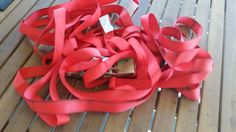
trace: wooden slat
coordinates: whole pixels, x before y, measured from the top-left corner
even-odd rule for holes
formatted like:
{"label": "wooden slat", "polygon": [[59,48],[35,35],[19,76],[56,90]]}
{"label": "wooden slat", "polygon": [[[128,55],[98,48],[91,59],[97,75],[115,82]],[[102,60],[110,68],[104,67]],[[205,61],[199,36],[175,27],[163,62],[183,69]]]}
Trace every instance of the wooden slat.
{"label": "wooden slat", "polygon": [[175,120],[175,115],[177,104],[177,95],[175,91],[171,90],[164,90],[166,91],[161,91],[160,99],[159,100],[157,109],[156,113],[156,117],[154,121],[153,130],[155,132],[155,131],[166,132],[170,132],[174,130]]}
{"label": "wooden slat", "polygon": [[193,17],[194,14],[195,16],[194,12],[195,14],[195,7],[196,3],[194,2],[197,0],[184,0],[180,11],[180,16],[184,16]]}
{"label": "wooden slat", "polygon": [[202,100],[200,111],[199,120],[199,126],[198,130],[201,132],[203,131],[212,132],[218,131],[219,110],[220,94],[221,82],[222,64],[221,66],[222,60],[222,56],[224,29],[224,17],[225,1],[213,0],[212,3],[211,15],[211,19],[209,27],[209,28],[208,51],[211,53],[215,64],[214,67],[213,72],[212,72],[204,83],[204,86]]}
{"label": "wooden slat", "polygon": [[[19,23],[16,23],[16,25],[13,30],[10,31],[5,39],[0,43],[0,68],[2,67],[9,57],[14,51],[17,47],[19,43],[23,38],[23,35],[18,31],[19,29]],[[33,12],[34,11],[42,8],[45,7],[49,6],[54,0],[48,0],[46,1],[40,1],[35,4],[32,9],[28,12],[26,16],[27,16]],[[28,6],[33,6],[31,5],[30,5]],[[0,26],[2,25],[1,23]]]}
{"label": "wooden slat", "polygon": [[[162,89],[158,103],[156,115],[153,126],[153,131],[167,131],[165,132],[173,131],[175,127],[175,117],[177,105],[178,98],[177,93],[175,90],[171,89]],[[181,5],[181,0],[169,0],[167,4],[166,10],[164,16],[163,15],[162,25],[165,26],[171,26],[176,19],[178,15]]]}
{"label": "wooden slat", "polygon": [[196,20],[202,25],[203,29],[203,35],[201,41],[200,46],[205,49],[207,48],[207,43],[209,28],[209,23],[208,19],[209,20],[211,8],[210,5],[211,0],[199,0],[198,3],[196,14]]}
{"label": "wooden slat", "polygon": [[149,13],[152,13],[156,16],[157,20],[163,19],[162,18],[164,14],[165,10],[168,0],[153,0],[152,4],[150,8]]}
{"label": "wooden slat", "polygon": [[[16,92],[12,84],[7,88],[7,90],[4,94],[0,100],[0,130],[2,130],[4,125],[6,124],[8,120],[11,115],[11,114],[15,109],[17,105],[20,100],[20,96]],[[27,62],[25,66],[36,65],[38,65],[40,62],[39,58],[35,55],[30,58],[31,61]],[[12,102],[10,103],[9,104],[9,99]]]}
{"label": "wooden slat", "polygon": [[143,104],[139,106],[135,107],[132,117],[129,129],[130,132],[141,132],[148,131],[151,117],[152,117],[152,113],[154,108],[157,96],[157,92],[156,92],[151,96],[152,97]]}
{"label": "wooden slat", "polygon": [[236,130],[236,125],[235,127],[236,121],[236,88],[235,90],[236,86],[235,84],[236,80],[236,63],[235,59],[236,55],[236,42],[235,37],[236,31],[236,27],[235,23],[236,19],[236,11],[235,13],[236,5],[236,1],[234,0],[227,0],[226,11],[226,18],[225,16],[226,21],[225,26],[225,32],[224,53],[223,58],[224,56],[223,71],[223,77],[222,82],[223,80],[222,90],[222,94],[221,111],[220,115],[221,113],[220,131],[223,132],[232,132]]}
{"label": "wooden slat", "polygon": [[[179,107],[177,115],[176,132],[195,132],[197,128],[196,123],[197,125],[197,120],[198,112],[199,102],[196,101],[194,102],[188,99],[183,96],[180,99]],[[195,0],[185,0],[183,3],[180,14],[180,16],[184,16],[193,17],[195,14],[195,9],[196,5]],[[187,126],[186,124],[187,122]]]}
{"label": "wooden slat", "polygon": [[20,41],[22,40],[23,36],[23,35],[19,33],[18,28],[20,27],[16,26],[10,33],[6,38],[0,45],[0,68],[1,68],[14,51],[17,47]]}
{"label": "wooden slat", "polygon": [[190,100],[185,97],[181,97],[178,116],[176,127],[176,132],[195,132],[197,129],[197,119],[199,103],[197,102],[190,101]]}
{"label": "wooden slat", "polygon": [[24,16],[32,7],[38,0],[23,0],[8,16],[1,24],[0,27],[0,43],[3,40],[14,27]]}
{"label": "wooden slat", "polygon": [[85,115],[87,116],[85,116],[83,121],[81,127],[78,128],[79,131],[88,132],[95,132],[99,131],[99,130],[101,127],[104,117],[105,113],[90,112]]}
{"label": "wooden slat", "polygon": [[0,84],[1,88],[0,91],[0,95],[2,95],[10,83],[19,67],[21,67],[24,63],[30,56],[32,53],[32,47],[27,40],[23,40],[20,44],[19,48],[17,48],[17,49],[11,57],[1,69],[0,72]]}
{"label": "wooden slat", "polygon": [[111,113],[109,117],[104,131],[107,132],[112,132],[110,131],[119,132],[124,131],[125,126],[129,115],[129,112],[121,112],[123,113],[112,114]]}
{"label": "wooden slat", "polygon": [[70,122],[62,126],[59,126],[55,128],[55,132],[73,132],[77,131],[77,129],[81,120],[83,119],[83,114],[85,113],[79,113],[77,114],[72,114],[70,117]]}
{"label": "wooden slat", "polygon": [[[1,76],[0,80],[6,78],[8,78],[5,80],[0,82],[2,88],[0,90],[0,95],[2,95],[4,91],[9,84],[18,68],[23,65],[26,60],[32,52],[32,47],[26,39],[22,39],[24,40],[21,42],[19,41],[24,37],[18,31],[16,27],[10,34],[9,37],[8,36],[5,42],[0,45],[0,56],[1,54],[0,61],[0,65],[2,65],[0,68],[0,78]],[[34,10],[45,7],[49,6],[52,2],[52,0],[45,2],[39,1],[32,9],[31,11]],[[15,48],[18,44],[19,46],[12,55],[7,52],[14,50],[14,46]],[[4,65],[4,60],[5,62],[8,57],[9,59]],[[23,50],[24,48],[24,51],[20,51]]]}
{"label": "wooden slat", "polygon": [[13,12],[11,11],[15,9],[14,8],[23,0],[15,0],[2,12],[0,12],[0,23],[7,17],[10,12]]}

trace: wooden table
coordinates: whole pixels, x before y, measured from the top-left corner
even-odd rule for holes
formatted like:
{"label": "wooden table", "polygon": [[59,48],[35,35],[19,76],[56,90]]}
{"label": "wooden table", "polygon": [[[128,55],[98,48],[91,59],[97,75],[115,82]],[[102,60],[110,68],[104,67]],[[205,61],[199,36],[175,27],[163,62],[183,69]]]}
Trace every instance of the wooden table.
{"label": "wooden table", "polygon": [[[231,132],[236,131],[236,82],[236,58],[236,40],[234,36],[236,33],[236,0],[227,0],[227,2],[223,0],[141,0],[141,4],[139,10],[133,17],[135,24],[140,24],[139,18],[144,14],[150,12],[154,13],[160,21],[162,26],[170,26],[178,16],[186,16],[193,17],[199,21],[204,27],[204,33],[200,45],[211,53],[215,61],[214,70],[202,86],[202,99],[198,102],[193,102],[182,96],[178,96],[177,92],[173,90],[159,90],[146,102],[140,106],[125,112],[117,114],[101,113],[91,113],[93,112],[73,114],[69,123],[63,126],[57,127],[49,127],[33,112],[29,108],[15,91],[12,85],[12,81],[18,68],[26,66],[38,65],[40,62],[37,56],[33,54],[32,48],[27,40],[22,34],[18,32],[18,25],[20,20],[34,11],[41,8],[65,2],[67,0],[15,0],[4,12],[0,12],[0,130],[8,132],[34,131],[38,132],[51,131],[63,131],[68,132],[72,131],[91,132],[99,131],[114,132],[130,131],[133,132],[145,132],[149,131],[162,132],[170,132],[174,131],[183,132],[192,132],[196,131],[203,132],[214,132],[218,131],[227,132]],[[82,83],[76,80],[70,80],[74,85],[78,86]],[[127,7],[126,0],[122,0],[118,3]],[[48,98],[46,91],[43,95]],[[69,96],[65,94],[65,99]],[[60,83],[58,87],[62,87]]]}

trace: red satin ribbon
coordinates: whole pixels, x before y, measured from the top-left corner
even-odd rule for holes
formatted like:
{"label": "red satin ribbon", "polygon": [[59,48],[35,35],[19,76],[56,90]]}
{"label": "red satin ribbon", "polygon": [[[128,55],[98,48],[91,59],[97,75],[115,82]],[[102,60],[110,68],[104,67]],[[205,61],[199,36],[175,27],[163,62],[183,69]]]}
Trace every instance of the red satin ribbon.
{"label": "red satin ribbon", "polygon": [[[185,17],[178,18],[172,27],[168,27],[160,28],[156,19],[153,14],[144,15],[141,19],[142,27],[135,26],[132,21],[130,16],[126,10],[121,6],[117,5],[108,5],[116,0],[72,0],[70,2],[52,7],[39,10],[33,13],[27,18],[21,22],[20,31],[35,42],[34,49],[35,53],[39,54],[42,59],[42,65],[24,68],[19,69],[14,80],[14,85],[17,91],[24,99],[32,110],[36,112],[47,124],[52,126],[64,124],[70,120],[68,114],[72,113],[89,111],[110,112],[112,113],[125,111],[146,101],[158,87],[165,88],[173,88],[191,100],[198,100],[200,97],[200,90],[199,85],[207,76],[212,69],[213,62],[209,53],[199,47],[198,44],[202,34],[202,28],[200,24],[191,18]],[[103,78],[103,75],[114,65],[120,60],[126,58],[132,58],[135,62],[136,66],[135,70],[136,74],[135,78],[125,78],[117,77]],[[108,83],[107,89],[95,92],[85,92],[73,87],[68,83],[66,74],[70,72],[79,72],[84,71],[83,79],[85,87],[90,89]],[[109,13],[117,13],[119,17],[115,24],[121,28],[105,34],[100,26],[96,26],[100,17]],[[65,87],[76,99],[61,100],[58,94],[57,83],[59,79]],[[51,100],[46,101],[37,94],[49,83],[49,89]],[[195,34],[194,39],[189,39],[178,26],[184,25],[191,29]],[[54,47],[52,51],[45,54],[39,53],[38,48],[39,44],[49,45]],[[31,84],[27,83],[27,79],[39,77],[39,79]],[[100,58],[107,57],[105,61]],[[46,63],[50,60],[50,64]],[[85,33],[88,28],[91,28]],[[173,37],[176,39],[169,39]],[[93,59],[94,57],[99,59]]]}

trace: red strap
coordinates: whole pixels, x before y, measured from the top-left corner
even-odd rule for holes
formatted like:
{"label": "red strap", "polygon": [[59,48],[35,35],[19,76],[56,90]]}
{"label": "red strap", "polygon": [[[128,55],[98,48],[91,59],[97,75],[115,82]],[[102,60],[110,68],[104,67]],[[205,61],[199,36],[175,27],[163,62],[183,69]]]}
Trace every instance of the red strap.
{"label": "red strap", "polygon": [[[132,22],[129,13],[122,7],[118,5],[108,5],[116,0],[72,0],[70,2],[52,7],[39,10],[33,13],[27,18],[21,22],[20,31],[35,42],[35,52],[38,53],[38,44],[54,46],[53,50],[45,54],[40,54],[42,57],[42,65],[19,69],[14,80],[14,85],[17,91],[24,99],[32,110],[36,112],[46,123],[52,126],[64,124],[70,120],[68,114],[73,113],[89,111],[110,112],[121,112],[139,105],[147,100],[158,87],[165,88],[174,88],[188,98],[192,100],[198,100],[200,97],[199,85],[207,76],[212,69],[213,62],[209,53],[200,48],[198,44],[202,34],[202,28],[200,24],[191,18],[185,17],[181,17],[177,19],[173,27],[168,27],[160,28],[156,19],[153,14],[144,15],[141,19],[142,27],[135,26]],[[135,77],[103,77],[118,61],[132,57],[135,63]],[[95,92],[86,92],[72,86],[67,81],[67,74],[73,72],[84,72],[83,79],[85,87],[92,89],[104,84],[108,84],[107,89]],[[118,20],[114,24],[120,28],[105,34],[100,24],[99,26],[99,17],[111,13],[115,13],[119,15]],[[74,97],[74,99],[63,100],[58,93],[57,85],[58,79]],[[46,101],[37,94],[49,84],[49,88],[50,100]],[[195,37],[191,39],[182,32],[180,25],[185,25],[195,33]],[[32,84],[28,84],[27,79],[38,77],[39,79]]]}

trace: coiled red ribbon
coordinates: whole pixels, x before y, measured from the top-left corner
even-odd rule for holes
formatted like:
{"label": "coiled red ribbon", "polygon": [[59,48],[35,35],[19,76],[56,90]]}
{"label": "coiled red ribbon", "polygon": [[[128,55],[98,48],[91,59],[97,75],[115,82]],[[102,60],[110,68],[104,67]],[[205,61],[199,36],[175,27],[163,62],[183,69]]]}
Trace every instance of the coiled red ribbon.
{"label": "coiled red ribbon", "polygon": [[[132,23],[131,17],[123,7],[118,5],[110,5],[116,0],[73,0],[67,3],[44,9],[39,10],[33,13],[27,18],[21,22],[20,31],[35,42],[34,51],[42,57],[42,65],[38,66],[23,68],[19,69],[14,80],[14,85],[17,91],[24,99],[32,110],[36,112],[47,124],[52,126],[64,124],[69,121],[69,113],[83,112],[88,111],[111,112],[122,112],[138,105],[146,101],[158,87],[165,88],[173,88],[191,100],[198,100],[200,97],[200,90],[199,85],[207,76],[212,69],[213,63],[212,59],[209,53],[199,47],[198,44],[202,34],[202,28],[200,24],[191,18],[185,17],[178,18],[172,27],[168,27],[160,28],[156,19],[153,14],[144,15],[141,19],[142,27],[136,26]],[[108,77],[103,77],[118,61],[127,58],[132,58],[135,63],[135,77],[118,77],[114,76]],[[71,72],[74,73],[84,71],[83,80],[86,88],[94,88],[108,82],[107,89],[95,92],[85,92],[73,87],[68,83],[66,74]],[[98,23],[100,17],[110,13],[115,13],[120,15],[115,23],[120,28],[104,34],[103,28]],[[61,100],[58,94],[57,83],[59,79],[65,87],[76,99]],[[51,100],[46,101],[37,94],[49,83],[49,89]],[[38,48],[38,44],[41,44],[53,46],[53,50],[45,54],[39,53]],[[184,25],[192,30],[195,34],[195,38],[190,38],[184,34],[180,28],[181,25]],[[39,79],[31,84],[27,83],[27,79],[39,77]],[[106,56],[106,60],[102,59]]]}

